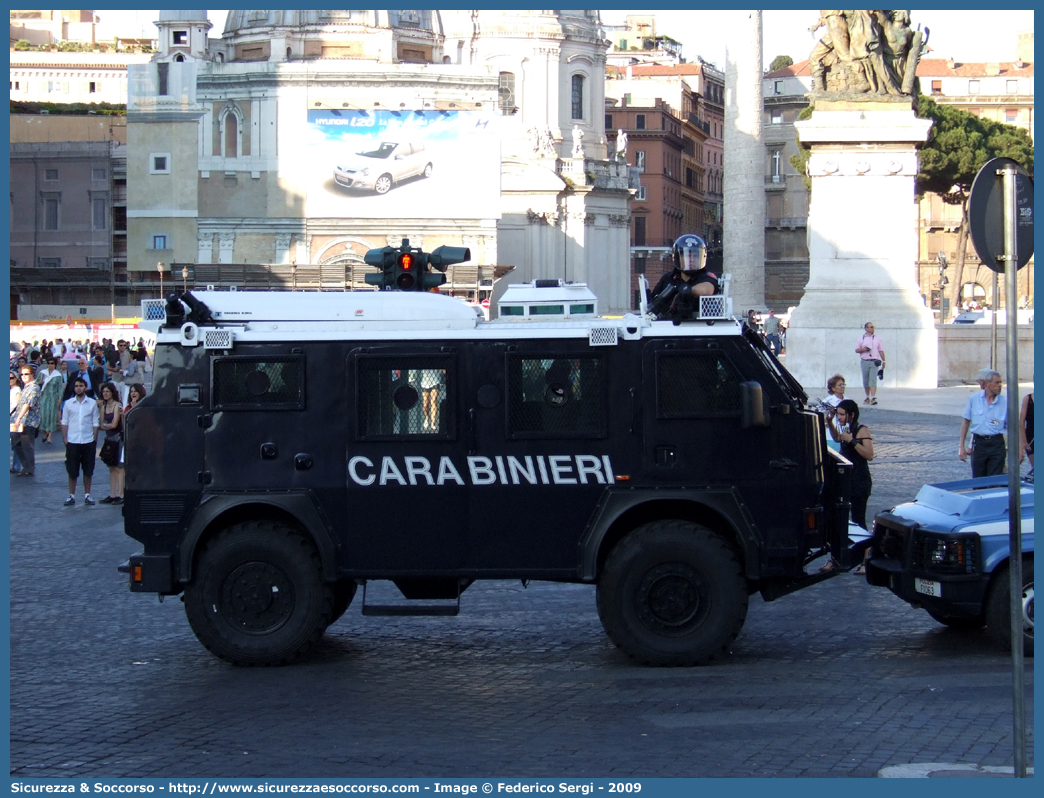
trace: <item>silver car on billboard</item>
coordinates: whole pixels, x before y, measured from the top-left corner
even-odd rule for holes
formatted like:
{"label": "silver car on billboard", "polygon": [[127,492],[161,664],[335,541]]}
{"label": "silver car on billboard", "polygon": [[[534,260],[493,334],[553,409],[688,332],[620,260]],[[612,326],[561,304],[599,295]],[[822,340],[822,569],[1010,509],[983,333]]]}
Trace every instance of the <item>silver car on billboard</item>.
{"label": "silver car on billboard", "polygon": [[420,176],[427,178],[431,176],[433,165],[423,143],[380,141],[373,149],[356,153],[342,164],[335,167],[334,178],[338,184],[350,188],[374,191],[378,194],[386,194],[398,183],[408,178]]}

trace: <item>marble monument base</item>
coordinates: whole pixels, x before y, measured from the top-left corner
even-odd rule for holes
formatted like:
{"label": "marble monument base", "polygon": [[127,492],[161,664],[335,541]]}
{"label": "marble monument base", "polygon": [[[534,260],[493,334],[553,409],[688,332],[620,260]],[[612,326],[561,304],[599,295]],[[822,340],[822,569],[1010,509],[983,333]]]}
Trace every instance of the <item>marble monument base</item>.
{"label": "marble monument base", "polygon": [[846,395],[861,401],[863,395],[859,355],[854,351],[865,322],[872,322],[883,343],[887,364],[879,387],[936,387],[938,379],[938,348],[934,317],[925,304],[916,281],[918,235],[914,180],[918,168],[915,144],[925,141],[931,121],[915,118],[908,97],[885,101],[817,101],[811,119],[796,123],[802,142],[811,145],[809,172],[812,182],[808,227],[810,274],[803,298],[791,316],[787,337],[787,367],[813,397],[826,395],[826,379],[837,372],[845,376],[848,387]]}

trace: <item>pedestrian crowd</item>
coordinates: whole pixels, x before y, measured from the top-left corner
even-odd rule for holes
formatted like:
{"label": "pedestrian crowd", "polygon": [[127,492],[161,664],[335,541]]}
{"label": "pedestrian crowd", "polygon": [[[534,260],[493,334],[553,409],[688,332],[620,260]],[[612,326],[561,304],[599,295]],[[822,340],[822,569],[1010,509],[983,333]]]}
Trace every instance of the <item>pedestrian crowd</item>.
{"label": "pedestrian crowd", "polygon": [[[10,401],[11,473],[21,477],[34,477],[36,464],[36,443],[52,444],[54,433],[60,431],[66,450],[65,462],[69,481],[69,494],[65,506],[74,506],[77,481],[83,476],[85,506],[97,504],[90,494],[96,458],[100,458],[110,469],[109,495],[100,503],[118,505],[123,504],[124,481],[124,417],[146,395],[145,374],[152,361],[141,338],[134,347],[129,341],[104,339],[97,344],[57,341],[24,342],[20,350],[12,344]],[[104,434],[100,454],[97,449],[100,432]]]}
{"label": "pedestrian crowd", "polygon": [[[1017,430],[1008,430],[1007,401],[1002,392],[1002,376],[994,369],[984,368],[978,374],[979,391],[970,396],[963,413],[957,454],[962,462],[970,461],[972,478],[1006,474],[1006,440],[1019,447],[1019,463],[1029,457],[1031,477],[1033,473],[1034,436],[1033,431],[1034,396],[1032,392],[1023,398]],[[830,438],[827,443],[853,464],[853,470],[850,493],[851,523],[869,532],[866,510],[873,484],[868,463],[875,457],[872,434],[868,426],[860,422],[860,406],[855,399],[845,398],[846,378],[838,372],[827,380],[825,399],[815,401],[813,405],[824,414]],[[886,362],[885,347],[872,322],[867,322],[856,342],[855,352],[858,356],[864,394],[862,405],[877,406],[878,380],[883,379]],[[757,330],[755,311],[748,312],[748,324]],[[838,566],[833,558],[820,570],[829,571]],[[1018,436],[1018,443],[1014,444],[1009,432]],[[853,573],[863,573],[862,566]]]}

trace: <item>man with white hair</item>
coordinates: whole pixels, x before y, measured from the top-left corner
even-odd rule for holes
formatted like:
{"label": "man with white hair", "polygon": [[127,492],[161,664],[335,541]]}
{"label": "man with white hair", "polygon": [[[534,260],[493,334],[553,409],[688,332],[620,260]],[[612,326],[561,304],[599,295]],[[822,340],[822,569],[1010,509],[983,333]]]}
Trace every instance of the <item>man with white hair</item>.
{"label": "man with white hair", "polygon": [[[999,475],[1005,473],[1006,450],[1005,441],[1007,414],[1007,402],[1001,392],[1003,387],[1001,375],[993,369],[985,368],[978,373],[978,380],[983,390],[970,396],[963,414],[959,442],[959,458],[964,463],[971,454],[972,477],[978,477]],[[969,430],[972,434],[972,449],[964,448]]]}

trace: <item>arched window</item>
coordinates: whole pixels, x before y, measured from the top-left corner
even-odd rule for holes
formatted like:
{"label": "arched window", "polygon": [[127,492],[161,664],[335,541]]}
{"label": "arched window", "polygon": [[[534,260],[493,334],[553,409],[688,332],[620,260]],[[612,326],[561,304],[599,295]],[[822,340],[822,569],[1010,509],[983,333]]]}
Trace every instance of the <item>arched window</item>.
{"label": "arched window", "polygon": [[498,101],[500,110],[503,115],[513,115],[517,110],[515,102],[515,75],[510,72],[499,72],[499,97]]}
{"label": "arched window", "polygon": [[287,46],[286,51],[286,60],[288,61],[292,60],[292,48]]}
{"label": "arched window", "polygon": [[182,54],[178,54],[174,56],[174,61],[180,63],[185,61],[184,57]]}
{"label": "arched window", "polygon": [[572,76],[571,83],[571,118],[575,120],[582,120],[584,117],[583,113],[584,107],[584,76],[578,74]]}
{"label": "arched window", "polygon": [[222,155],[227,158],[238,158],[240,146],[239,142],[242,125],[239,110],[230,104],[225,110],[220,119]]}

